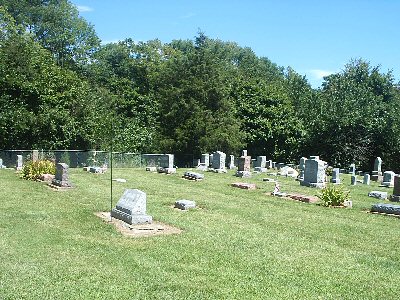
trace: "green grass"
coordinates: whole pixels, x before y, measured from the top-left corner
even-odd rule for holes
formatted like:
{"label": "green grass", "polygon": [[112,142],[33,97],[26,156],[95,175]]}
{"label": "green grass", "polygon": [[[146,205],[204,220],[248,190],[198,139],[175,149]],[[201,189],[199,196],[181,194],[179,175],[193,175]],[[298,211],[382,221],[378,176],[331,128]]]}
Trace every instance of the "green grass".
{"label": "green grass", "polygon": [[[137,169],[114,169],[114,178],[126,178],[128,183],[113,183],[114,205],[126,188],[137,188],[147,193],[147,211],[154,219],[183,229],[183,234],[145,238],[126,238],[95,216],[94,212],[110,210],[110,174],[96,175],[71,168],[70,177],[76,188],[63,192],[56,192],[40,183],[19,179],[12,170],[0,170],[0,299],[398,299],[398,284],[400,280],[399,239],[400,221],[396,218],[364,213],[378,200],[367,197],[370,190],[392,191],[373,184],[369,186],[350,186],[350,176],[342,175],[343,185],[351,191],[353,209],[336,209],[282,199],[266,195],[273,190],[273,184],[261,181],[265,175],[260,174],[248,179],[235,178],[232,170],[227,174],[206,173],[205,180],[198,182],[187,181],[180,178],[184,170],[175,175],[156,174]],[[278,177],[282,191],[315,195],[317,190],[301,186],[293,179]],[[193,199],[202,209],[183,212],[172,209],[171,205],[178,199]],[[258,190],[248,191],[230,187],[229,184],[238,181],[257,183]]]}

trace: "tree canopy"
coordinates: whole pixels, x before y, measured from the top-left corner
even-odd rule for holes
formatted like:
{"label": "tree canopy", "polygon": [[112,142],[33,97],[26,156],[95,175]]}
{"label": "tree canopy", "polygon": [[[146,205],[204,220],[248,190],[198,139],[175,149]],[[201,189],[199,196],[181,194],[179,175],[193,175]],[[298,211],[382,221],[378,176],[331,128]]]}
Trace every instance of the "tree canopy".
{"label": "tree canopy", "polygon": [[333,165],[345,167],[354,162],[360,167],[370,168],[376,156],[381,156],[388,168],[399,171],[399,88],[390,72],[382,73],[379,68],[362,59],[351,59],[341,72],[327,76],[320,89],[313,89],[305,78],[290,67],[278,66],[266,57],[258,57],[250,48],[211,38],[200,32],[191,40],[176,40],[166,43],[156,40],[137,42],[131,37],[121,42],[101,45],[93,26],[80,17],[75,6],[67,0],[3,0],[0,10],[0,103],[2,110],[0,117],[0,147],[4,149],[29,148],[58,149],[108,149],[111,137],[117,151],[134,152],[168,152],[198,156],[202,153],[218,150],[238,155],[241,149],[247,148],[250,155],[266,155],[275,160],[295,162],[302,156],[319,155]]}

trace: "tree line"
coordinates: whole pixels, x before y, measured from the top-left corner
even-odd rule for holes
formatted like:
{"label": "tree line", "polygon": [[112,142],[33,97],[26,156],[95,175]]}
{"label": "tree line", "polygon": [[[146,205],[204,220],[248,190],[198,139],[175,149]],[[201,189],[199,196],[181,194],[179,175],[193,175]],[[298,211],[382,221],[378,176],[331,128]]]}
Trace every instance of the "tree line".
{"label": "tree line", "polygon": [[158,152],[195,155],[218,150],[238,155],[245,147],[252,156],[265,155],[278,161],[297,162],[301,156],[319,155],[333,166],[345,167],[354,162],[361,168],[370,169],[376,156],[382,156],[386,168],[400,171],[399,107],[400,99],[399,89],[391,72],[383,73],[378,66],[372,66],[364,59],[352,59],[340,72],[327,76],[319,89],[313,89],[305,78],[290,67],[281,67],[265,57],[258,57],[250,48],[211,38],[200,32],[191,40],[176,40],[166,43],[156,40],[136,43],[131,37],[119,42],[102,45],[93,26],[80,16],[76,7],[67,0],[1,0],[0,12],[0,149],[88,149],[107,150],[113,140],[114,150],[125,152]]}

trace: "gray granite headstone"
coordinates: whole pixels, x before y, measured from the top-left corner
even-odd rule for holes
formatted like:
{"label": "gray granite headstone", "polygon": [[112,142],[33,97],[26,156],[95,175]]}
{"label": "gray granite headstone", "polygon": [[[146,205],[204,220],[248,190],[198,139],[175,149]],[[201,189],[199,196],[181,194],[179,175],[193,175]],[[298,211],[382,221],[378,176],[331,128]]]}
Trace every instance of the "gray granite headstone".
{"label": "gray granite headstone", "polygon": [[255,162],[254,163],[254,171],[261,172],[266,172],[267,170],[266,164],[267,160],[266,161],[266,156],[257,156],[257,158]]}
{"label": "gray granite headstone", "polygon": [[387,194],[388,196],[387,192],[377,191],[373,191],[369,192],[368,196],[371,197],[379,199],[387,199]]}
{"label": "gray granite headstone", "polygon": [[385,171],[383,175],[383,178],[382,185],[388,187],[393,187],[394,185],[394,179],[395,173],[392,171]]}
{"label": "gray granite headstone", "polygon": [[306,160],[305,165],[304,176],[304,180],[299,183],[304,186],[305,186],[321,188],[325,187],[325,162],[321,160],[315,159],[311,159],[311,158]]}
{"label": "gray granite headstone", "polygon": [[182,200],[177,200],[175,203],[175,208],[181,209],[182,210],[187,210],[196,208],[196,204],[195,201],[193,201],[184,199]]}
{"label": "gray granite headstone", "polygon": [[374,170],[372,172],[371,180],[375,181],[379,181],[382,180],[382,173],[381,169],[382,165],[382,159],[379,157],[377,157],[374,162]]}
{"label": "gray granite headstone", "polygon": [[351,185],[357,185],[357,176],[355,175],[351,175]]}
{"label": "gray granite headstone", "polygon": [[52,180],[52,184],[59,187],[71,187],[71,185],[69,181],[69,167],[67,164],[63,163],[57,163],[56,166],[56,171],[54,179]]}
{"label": "gray granite headstone", "polygon": [[213,153],[213,160],[212,167],[214,172],[219,173],[226,173],[226,169],[225,165],[226,159],[226,155],[225,153],[220,151],[217,151]]}
{"label": "gray granite headstone", "polygon": [[339,173],[340,175],[340,169],[338,168],[334,168],[332,172],[332,175],[331,182],[335,184],[339,184],[341,183]]}
{"label": "gray granite headstone", "polygon": [[23,166],[23,156],[21,155],[17,155],[16,170],[18,171],[22,170]]}
{"label": "gray granite headstone", "polygon": [[370,174],[364,174],[363,180],[363,184],[368,185],[370,185]]}
{"label": "gray granite headstone", "polygon": [[377,204],[372,205],[371,210],[371,212],[375,212],[389,214],[400,215],[400,205],[388,204],[379,203]]}
{"label": "gray granite headstone", "polygon": [[111,216],[115,218],[123,221],[129,224],[135,224],[152,223],[152,216],[146,215],[146,193],[137,189],[125,189],[124,193],[117,203],[115,208],[111,212]]}

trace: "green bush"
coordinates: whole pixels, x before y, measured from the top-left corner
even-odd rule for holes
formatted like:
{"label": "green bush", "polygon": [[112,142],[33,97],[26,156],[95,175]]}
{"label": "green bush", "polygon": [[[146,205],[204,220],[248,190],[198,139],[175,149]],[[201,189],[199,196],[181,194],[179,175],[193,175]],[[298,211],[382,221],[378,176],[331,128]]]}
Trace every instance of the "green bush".
{"label": "green bush", "polygon": [[21,177],[28,180],[35,180],[39,179],[40,176],[44,174],[55,174],[55,164],[53,161],[47,160],[40,160],[36,161],[28,161],[26,164],[25,163],[21,172]]}
{"label": "green bush", "polygon": [[322,201],[322,205],[327,207],[332,206],[341,206],[343,205],[345,201],[350,199],[349,192],[344,190],[340,186],[329,185],[324,188],[321,191],[317,196]]}

